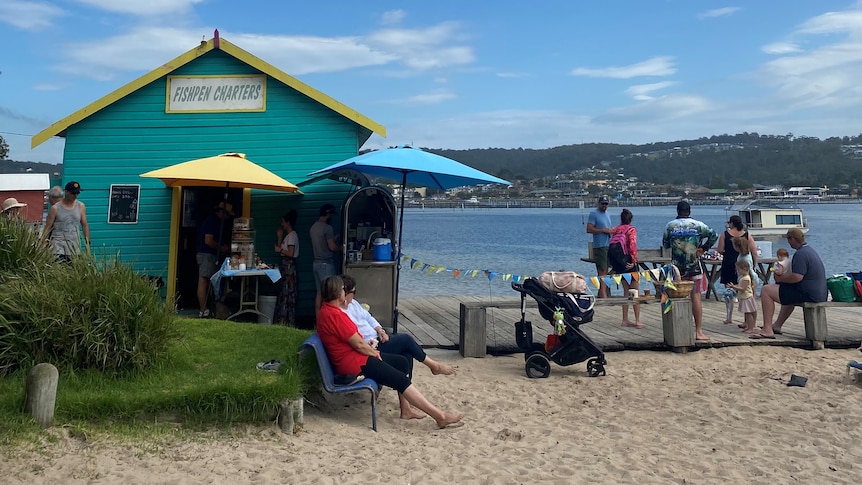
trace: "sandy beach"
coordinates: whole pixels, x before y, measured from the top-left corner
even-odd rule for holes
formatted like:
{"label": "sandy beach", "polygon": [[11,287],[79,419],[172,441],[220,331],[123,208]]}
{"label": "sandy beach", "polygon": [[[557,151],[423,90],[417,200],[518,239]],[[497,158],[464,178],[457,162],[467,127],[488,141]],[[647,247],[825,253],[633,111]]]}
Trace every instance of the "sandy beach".
{"label": "sandy beach", "polygon": [[[429,351],[436,359],[460,366],[457,376],[434,376],[420,364],[414,381],[431,401],[447,410],[467,413],[462,427],[437,431],[431,418],[403,422],[398,417],[396,393],[385,389],[380,398],[378,434],[370,430],[370,408],[364,396],[328,401],[312,396],[317,406],[306,403],[304,427],[294,436],[281,433],[276,424],[236,428],[231,436],[200,434],[190,439],[153,442],[118,443],[101,437],[86,440],[63,428],[52,429],[57,441],[3,448],[0,461],[5,483],[166,483],[189,484],[238,483],[396,483],[400,484],[629,483],[723,484],[732,483],[859,483],[862,476],[862,387],[847,373],[846,362],[862,359],[860,352],[851,349],[811,351],[778,347],[732,347],[685,353],[625,351],[607,354],[607,377],[588,378],[583,363],[565,367],[554,366],[548,379],[529,380],[523,373],[523,354],[463,360],[455,351]],[[805,388],[785,385],[791,374],[809,377]]]}

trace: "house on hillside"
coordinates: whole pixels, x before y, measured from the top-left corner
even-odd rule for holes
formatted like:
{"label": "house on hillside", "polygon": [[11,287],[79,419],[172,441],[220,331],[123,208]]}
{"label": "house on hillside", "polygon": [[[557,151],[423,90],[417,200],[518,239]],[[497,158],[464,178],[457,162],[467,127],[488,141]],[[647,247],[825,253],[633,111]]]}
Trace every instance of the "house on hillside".
{"label": "house on hillside", "polygon": [[33,148],[54,136],[65,137],[63,182],[78,181],[83,189],[79,199],[86,203],[93,246],[115,250],[141,274],[164,278],[167,295],[176,296],[179,309],[196,307],[197,266],[196,261],[197,227],[227,191],[238,216],[254,218],[256,251],[266,262],[277,263],[274,246],[281,215],[292,209],[299,210],[298,233],[300,239],[298,317],[312,316],[315,290],[312,275],[312,254],[308,231],[323,203],[342,205],[350,186],[326,180],[303,187],[303,194],[208,187],[167,187],[161,180],[139,177],[143,173],[187,161],[230,152],[245,153],[248,159],[295,184],[307,178],[306,174],[354,156],[373,132],[385,137],[385,127],[218,36],[217,30],[214,37],[51,125],[31,139]]}

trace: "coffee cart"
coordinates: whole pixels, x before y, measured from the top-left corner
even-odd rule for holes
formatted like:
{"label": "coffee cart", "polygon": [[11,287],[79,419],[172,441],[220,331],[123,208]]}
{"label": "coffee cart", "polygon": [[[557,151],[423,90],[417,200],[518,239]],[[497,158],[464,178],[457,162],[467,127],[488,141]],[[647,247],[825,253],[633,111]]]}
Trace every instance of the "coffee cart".
{"label": "coffee cart", "polygon": [[395,303],[398,279],[399,263],[395,243],[398,239],[397,228],[397,211],[395,201],[387,189],[377,186],[361,187],[348,197],[341,212],[342,239],[345,243],[342,255],[342,267],[345,273],[356,279],[357,300],[370,306],[370,311],[381,324],[391,330],[395,324]]}

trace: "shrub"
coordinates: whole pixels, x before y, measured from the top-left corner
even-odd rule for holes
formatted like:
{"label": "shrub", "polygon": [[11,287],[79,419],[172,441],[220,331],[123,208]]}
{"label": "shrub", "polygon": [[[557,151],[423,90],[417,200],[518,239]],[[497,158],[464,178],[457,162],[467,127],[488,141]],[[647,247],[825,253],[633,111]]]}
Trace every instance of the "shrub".
{"label": "shrub", "polygon": [[[164,354],[169,341],[176,335],[172,320],[172,310],[161,301],[155,286],[113,256],[97,258],[87,253],[74,259],[70,264],[55,263],[44,265],[38,244],[30,250],[10,239],[14,226],[10,232],[0,232],[0,241],[4,241],[4,247],[13,247],[22,252],[31,251],[38,263],[22,263],[17,270],[9,263],[0,279],[0,376],[43,362],[51,363],[61,369],[92,369],[115,374],[148,368],[156,364]],[[5,224],[0,231],[10,228]]]}
{"label": "shrub", "polygon": [[23,277],[47,270],[53,265],[54,259],[51,248],[42,239],[38,231],[30,224],[0,216],[0,281],[12,277]]}

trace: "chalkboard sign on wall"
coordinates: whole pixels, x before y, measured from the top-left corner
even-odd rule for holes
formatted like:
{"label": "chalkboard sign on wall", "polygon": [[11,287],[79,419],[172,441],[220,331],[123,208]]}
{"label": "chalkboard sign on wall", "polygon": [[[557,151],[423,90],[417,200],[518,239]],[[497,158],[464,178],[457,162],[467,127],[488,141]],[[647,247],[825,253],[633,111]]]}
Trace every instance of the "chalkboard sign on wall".
{"label": "chalkboard sign on wall", "polygon": [[123,224],[136,224],[138,219],[139,196],[140,192],[140,185],[112,185],[110,187],[110,194],[108,223]]}

